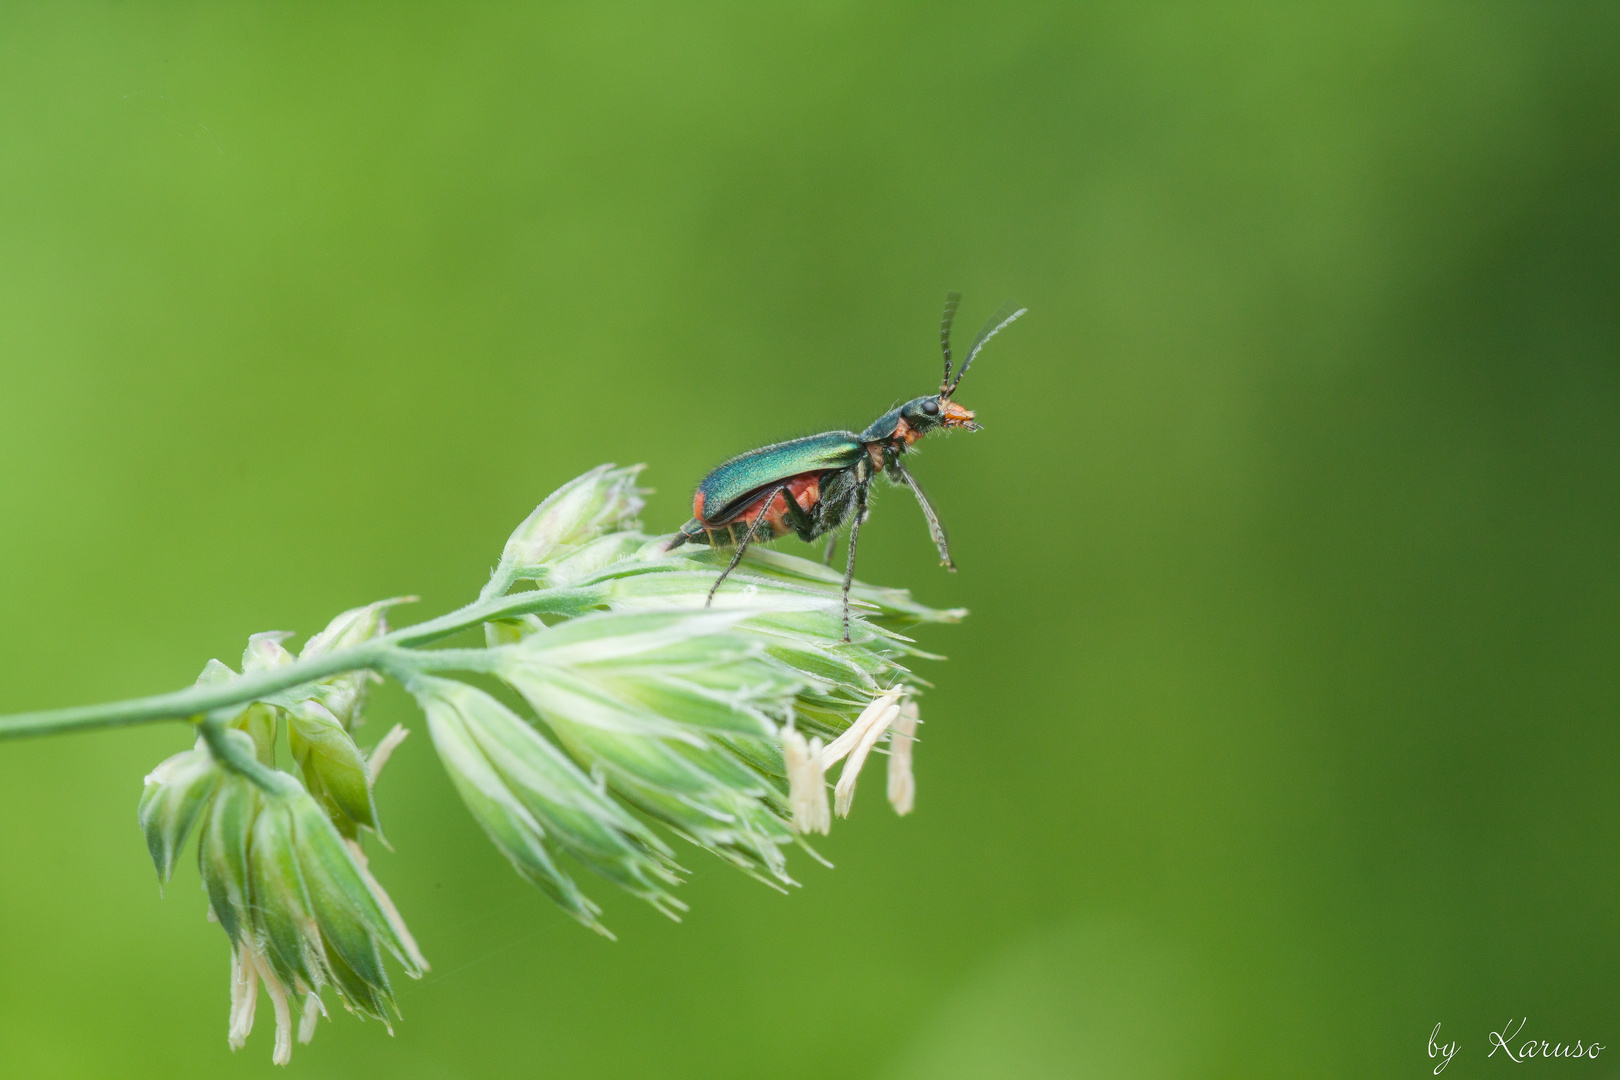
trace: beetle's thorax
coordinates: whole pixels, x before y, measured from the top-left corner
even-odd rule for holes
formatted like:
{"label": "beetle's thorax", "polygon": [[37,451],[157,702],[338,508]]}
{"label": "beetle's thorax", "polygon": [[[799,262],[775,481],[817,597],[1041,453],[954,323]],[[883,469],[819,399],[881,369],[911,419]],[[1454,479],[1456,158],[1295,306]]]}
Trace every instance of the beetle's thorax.
{"label": "beetle's thorax", "polygon": [[866,443],[866,449],[875,469],[884,469],[886,452],[903,453],[926,433],[909,423],[902,415],[895,419],[894,427],[888,434]]}

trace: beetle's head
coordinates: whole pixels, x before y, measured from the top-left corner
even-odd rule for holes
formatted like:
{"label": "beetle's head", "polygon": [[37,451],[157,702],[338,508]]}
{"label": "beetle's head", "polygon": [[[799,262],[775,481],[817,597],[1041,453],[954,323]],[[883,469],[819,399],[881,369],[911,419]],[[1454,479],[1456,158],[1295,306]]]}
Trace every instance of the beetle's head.
{"label": "beetle's head", "polygon": [[975,422],[975,413],[952,401],[944,394],[916,398],[901,407],[901,416],[912,430],[919,434],[925,434],[936,428],[963,428],[974,431],[980,430],[982,426]]}
{"label": "beetle's head", "polygon": [[940,342],[944,360],[944,375],[939,393],[935,396],[918,398],[902,407],[902,414],[909,425],[924,433],[934,427],[981,429],[974,419],[974,414],[951,400],[968,368],[990,338],[1024,314],[1027,309],[1004,305],[980,330],[953,381],[950,334],[960,297],[960,293],[952,292],[948,294],[941,325]]}

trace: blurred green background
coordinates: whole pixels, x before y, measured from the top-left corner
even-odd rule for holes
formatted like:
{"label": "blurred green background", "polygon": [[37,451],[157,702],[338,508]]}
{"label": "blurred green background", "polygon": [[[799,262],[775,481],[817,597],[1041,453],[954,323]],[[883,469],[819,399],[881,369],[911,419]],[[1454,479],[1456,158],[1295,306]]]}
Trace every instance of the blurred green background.
{"label": "blurred green background", "polygon": [[[967,330],[1008,297],[1032,311],[984,355],[961,393],[988,430],[930,444],[916,468],[951,529],[962,573],[943,574],[909,498],[886,491],[862,540],[861,575],[975,614],[924,637],[952,660],[928,666],[917,814],[898,821],[870,786],[824,847],[837,871],[794,860],[804,888],[784,898],[695,852],[683,926],[597,884],[620,942],[595,939],[518,881],[458,805],[404,696],[382,692],[362,742],[402,720],[416,728],[378,789],[396,852],[372,860],[435,967],[403,990],[396,1038],[340,1013],[291,1063],[300,1077],[1347,1077],[1428,1075],[1430,1029],[1463,1043],[1445,1077],[1517,1074],[1487,1040],[1510,1017],[1547,1040],[1620,1042],[1617,545],[1620,540],[1620,17],[1601,5],[374,4],[15,4],[0,9],[0,712],[174,689],[263,629],[317,630],[340,608],[412,591],[431,615],[472,598],[512,526],[558,483],[601,461],[650,462],[649,529],[674,529],[705,469],[752,444],[869,419],[935,384],[937,311],[948,287],[964,290]],[[226,1051],[227,952],[186,864],[162,900],[133,818],[143,772],[190,740],[171,725],[0,746],[0,1073],[22,1077],[212,1077],[271,1074],[268,1014],[242,1054]],[[1602,1061],[1539,1065],[1543,1074],[1607,1075]]]}

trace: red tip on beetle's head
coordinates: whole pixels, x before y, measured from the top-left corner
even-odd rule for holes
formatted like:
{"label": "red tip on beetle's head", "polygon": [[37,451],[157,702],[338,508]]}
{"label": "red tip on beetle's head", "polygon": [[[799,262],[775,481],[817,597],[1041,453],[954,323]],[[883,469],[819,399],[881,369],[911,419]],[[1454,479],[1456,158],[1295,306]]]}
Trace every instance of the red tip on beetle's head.
{"label": "red tip on beetle's head", "polygon": [[964,428],[968,430],[980,430],[981,426],[975,422],[975,413],[952,401],[944,401],[939,422],[942,427],[951,428]]}

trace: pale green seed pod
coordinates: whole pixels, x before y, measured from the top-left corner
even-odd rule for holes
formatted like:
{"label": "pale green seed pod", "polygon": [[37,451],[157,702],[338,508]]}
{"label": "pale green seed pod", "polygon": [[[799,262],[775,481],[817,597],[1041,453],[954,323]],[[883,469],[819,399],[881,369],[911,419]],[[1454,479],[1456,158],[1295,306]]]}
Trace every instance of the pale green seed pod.
{"label": "pale green seed pod", "polygon": [[321,702],[312,699],[299,702],[286,710],[289,744],[307,790],[323,808],[343,835],[353,839],[361,826],[380,830],[372,786],[371,774],[364,756],[344,726]]}
{"label": "pale green seed pod", "polygon": [[408,686],[426,712],[434,744],[459,793],[479,824],[520,873],[582,923],[610,937],[597,918],[600,909],[582,893],[554,857],[563,852],[674,918],[685,907],[666,890],[679,882],[669,848],[528,723],[485,692],[457,681],[421,676]]}
{"label": "pale green seed pod", "polygon": [[[826,714],[832,734],[878,690],[901,681],[917,682],[903,664],[912,656],[929,657],[900,632],[926,622],[957,622],[966,614],[963,609],[938,610],[914,602],[907,591],[855,584],[850,595],[857,618],[849,641],[844,640],[842,616],[842,577],[817,562],[754,547],[714,600],[712,611],[748,612],[735,629],[765,645],[768,654],[795,669],[807,682],[809,697],[801,696],[801,704]],[[664,554],[662,542],[626,534],[602,538],[578,554],[603,568],[587,576],[566,575],[578,613],[604,608],[627,612],[688,611],[703,607],[724,558],[711,552]],[[635,541],[640,543],[628,557],[617,557]]]}
{"label": "pale green seed pod", "polygon": [[[248,854],[253,824],[258,812],[261,797],[258,789],[244,777],[228,772],[221,780],[200,824],[198,853],[200,871],[213,914],[234,945],[246,939],[252,930],[251,890],[249,885]],[[227,738],[248,739],[244,733],[229,731]]]}
{"label": "pale green seed pod", "polygon": [[138,810],[138,818],[160,880],[167,883],[172,877],[175,859],[221,780],[221,770],[206,748],[200,744],[197,748],[177,754],[162,762],[147,775]]}
{"label": "pale green seed pod", "polygon": [[648,541],[639,532],[614,532],[590,541],[568,553],[555,556],[547,564],[545,583],[548,588],[565,588],[590,579],[609,570],[617,564],[637,556]]}
{"label": "pale green seed pod", "polygon": [[285,801],[274,797],[265,799],[251,827],[247,866],[252,907],[253,938],[283,987],[291,993],[298,986],[318,988],[326,981],[318,928],[304,888],[291,815]]}
{"label": "pale green seed pod", "polygon": [[[780,752],[774,748],[777,728],[805,683],[797,674],[766,656],[763,646],[733,629],[747,613],[689,611],[648,613],[601,613],[573,619],[501,650],[497,674],[520,692],[575,756],[605,778],[616,793],[686,837],[759,876],[788,881],[780,846],[792,841],[783,786],[772,777],[781,775]],[[750,764],[751,756],[762,759],[765,770]]]}
{"label": "pale green seed pod", "polygon": [[[874,623],[859,622],[849,642],[843,640],[839,578],[831,583],[819,579],[819,563],[799,574],[795,565],[807,561],[770,553],[774,563],[788,568],[781,576],[751,577],[738,571],[744,586],[735,594],[717,596],[714,609],[730,613],[735,620],[733,631],[762,649],[765,656],[791,670],[802,683],[794,703],[798,726],[807,734],[835,739],[873,696],[902,681],[918,682],[902,662],[921,652],[896,630]],[[687,611],[700,605],[713,581],[713,570],[676,569],[615,576],[594,585],[615,611]],[[903,590],[872,590],[862,605],[891,625],[924,617],[946,622],[958,617],[958,612],[939,612],[912,603]],[[758,767],[775,778],[782,775],[779,746],[774,742],[759,750]]]}
{"label": "pale green seed pod", "polygon": [[300,658],[306,658],[363,643],[388,631],[386,613],[391,607],[414,602],[416,597],[393,597],[346,611],[331,620],[326,628],[311,637],[300,652]]}
{"label": "pale green seed pod", "polygon": [[238,674],[227,665],[217,659],[210,659],[196,680],[196,685],[218,686],[238,678]]}
{"label": "pale green seed pod", "polygon": [[271,631],[251,634],[242,658],[242,669],[245,674],[267,670],[293,663],[297,658],[280,643],[294,635],[289,631]]}
{"label": "pale green seed pod", "polygon": [[[752,546],[715,599],[717,605],[731,598],[748,596],[748,588],[783,587],[801,595],[836,600],[839,606],[838,637],[842,639],[842,573],[821,563],[760,546]],[[967,609],[934,609],[912,599],[908,590],[872,585],[855,580],[850,588],[851,608],[870,624],[897,631],[925,623],[957,623],[967,616]],[[636,556],[658,573],[694,574],[707,580],[703,587],[705,595],[719,571],[729,560],[728,552],[687,547],[670,554],[664,551],[668,536],[646,540]]]}
{"label": "pale green seed pod", "polygon": [[573,619],[500,650],[496,673],[520,692],[543,717],[553,715],[621,734],[669,737],[699,746],[701,730],[770,737],[803,681],[765,657],[763,648],[732,630],[743,616],[727,612],[686,611],[636,614],[600,613]]}
{"label": "pale green seed pod", "polygon": [[306,796],[291,798],[288,803],[298,844],[299,863],[312,915],[320,935],[310,946],[319,949],[326,962],[326,974],[348,1006],[386,1022],[394,1000],[382,959],[384,952],[394,955],[411,977],[419,977],[428,967],[408,931],[367,871],[357,862],[353,849],[344,843],[323,812]]}
{"label": "pale green seed pod", "polygon": [[264,765],[273,766],[275,762],[275,748],[278,720],[283,711],[265,703],[254,703],[244,708],[228,725],[245,733],[253,739],[257,760]]}
{"label": "pale green seed pod", "polygon": [[635,479],[644,466],[639,465],[621,468],[603,465],[557,488],[514,532],[506,544],[496,575],[499,580],[545,577],[548,564],[604,534],[633,529],[644,502]]}
{"label": "pale green seed pod", "polygon": [[547,720],[571,752],[607,780],[614,792],[687,839],[758,878],[792,884],[781,848],[795,839],[787,823],[788,814],[785,793],[719,739],[706,739],[697,747],[681,741],[623,735],[553,714]]}

